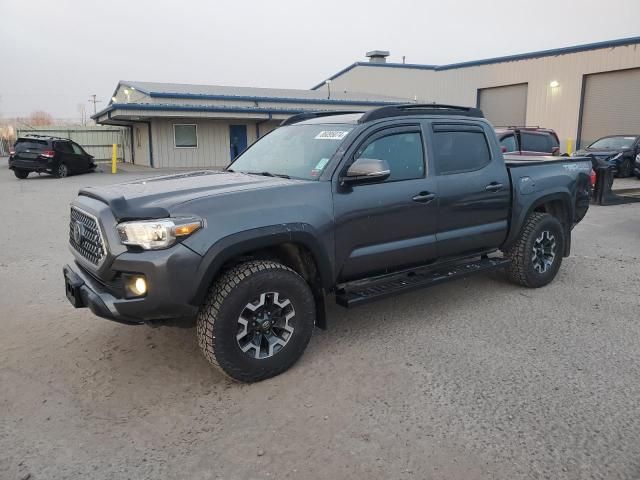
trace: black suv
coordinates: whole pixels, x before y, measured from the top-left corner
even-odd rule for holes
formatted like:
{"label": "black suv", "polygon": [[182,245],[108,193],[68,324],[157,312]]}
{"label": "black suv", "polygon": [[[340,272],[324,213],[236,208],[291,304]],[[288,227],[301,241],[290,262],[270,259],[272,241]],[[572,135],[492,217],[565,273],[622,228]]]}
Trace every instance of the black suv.
{"label": "black suv", "polygon": [[25,179],[32,172],[45,172],[61,178],[74,173],[83,173],[95,170],[96,166],[92,156],[76,143],[68,139],[57,137],[34,135],[27,136],[18,138],[12,150],[10,150],[9,167],[18,179]]}

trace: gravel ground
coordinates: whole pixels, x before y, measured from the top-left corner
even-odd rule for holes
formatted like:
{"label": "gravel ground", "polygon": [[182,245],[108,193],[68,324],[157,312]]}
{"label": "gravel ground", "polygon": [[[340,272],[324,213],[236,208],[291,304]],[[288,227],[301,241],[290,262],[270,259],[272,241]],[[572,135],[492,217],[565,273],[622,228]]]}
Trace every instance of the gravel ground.
{"label": "gravel ground", "polygon": [[0,479],[132,478],[257,479],[379,479],[623,479],[640,478],[640,204],[591,208],[585,220],[574,230],[574,249],[552,285],[534,291],[511,285],[498,273],[447,284],[347,311],[331,305],[329,331],[316,331],[304,357],[288,373],[255,385],[232,384],[210,368],[198,350],[192,329],[121,326],[70,307],[64,295],[61,268],[72,256],[67,250],[68,204],[80,186],[106,184],[146,175],[142,170],[112,176],[99,173],[58,180],[45,176],[18,181],[6,168],[0,161],[0,312]]}

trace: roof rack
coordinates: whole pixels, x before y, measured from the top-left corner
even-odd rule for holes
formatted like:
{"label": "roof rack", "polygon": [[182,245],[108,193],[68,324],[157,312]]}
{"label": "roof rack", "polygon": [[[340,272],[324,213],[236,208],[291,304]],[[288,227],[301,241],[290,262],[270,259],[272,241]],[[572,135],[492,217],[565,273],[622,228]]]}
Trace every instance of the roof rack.
{"label": "roof rack", "polygon": [[284,120],[280,124],[280,126],[284,126],[294,124],[306,120],[319,117],[339,115],[346,114],[352,114],[363,113],[363,111],[321,111],[319,112],[306,112],[294,115]]}
{"label": "roof rack", "polygon": [[480,109],[472,107],[466,107],[434,103],[430,104],[419,104],[411,103],[409,104],[401,104],[381,107],[367,112],[359,119],[359,123],[361,123],[389,117],[406,116],[419,114],[438,115],[456,115],[480,118],[484,118],[484,114]]}
{"label": "roof rack", "polygon": [[49,135],[44,135],[28,133],[21,137],[23,138],[27,137],[36,138],[43,138],[52,139],[65,140],[69,140],[69,138],[55,136]]}

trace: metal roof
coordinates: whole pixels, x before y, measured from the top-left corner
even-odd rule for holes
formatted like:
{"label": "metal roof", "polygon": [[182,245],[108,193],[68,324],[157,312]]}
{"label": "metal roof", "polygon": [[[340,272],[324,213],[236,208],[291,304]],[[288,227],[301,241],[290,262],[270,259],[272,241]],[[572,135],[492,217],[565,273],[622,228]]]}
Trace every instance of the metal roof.
{"label": "metal roof", "polygon": [[[302,100],[327,100],[327,92],[320,92],[316,90],[288,89],[228,86],[191,84],[165,83],[130,81],[121,80],[118,85],[132,87],[144,94],[157,98],[187,98],[236,99],[288,100],[295,102]],[[332,91],[330,100],[356,102],[397,102],[402,99],[380,95],[356,92]]]}
{"label": "metal roof", "polygon": [[[638,44],[640,44],[640,36],[597,42],[553,49],[532,52],[478,60],[441,65],[416,64],[388,63],[356,62],[341,70],[328,78],[328,80],[332,80],[355,68],[360,66],[382,68],[397,68],[440,71],[514,61],[525,60],[551,56],[555,56],[593,50]],[[325,84],[325,80],[312,87],[312,90],[316,90]]]}

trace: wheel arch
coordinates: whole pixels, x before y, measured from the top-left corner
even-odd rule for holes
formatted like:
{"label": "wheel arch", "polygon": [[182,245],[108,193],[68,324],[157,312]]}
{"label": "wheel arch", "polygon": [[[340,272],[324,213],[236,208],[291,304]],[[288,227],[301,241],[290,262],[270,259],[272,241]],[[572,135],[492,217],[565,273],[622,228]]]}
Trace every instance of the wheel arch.
{"label": "wheel arch", "polygon": [[520,210],[521,214],[516,217],[513,225],[517,227],[512,229],[507,240],[502,248],[507,248],[515,242],[527,218],[534,212],[547,213],[558,219],[562,225],[565,235],[565,246],[563,254],[564,257],[569,256],[571,247],[571,231],[575,210],[569,192],[565,191],[560,191],[549,193],[538,198],[527,207]]}
{"label": "wheel arch", "polygon": [[316,325],[321,328],[326,328],[325,302],[325,294],[333,285],[332,261],[309,225],[278,225],[255,229],[226,237],[217,242],[205,254],[199,270],[200,279],[198,288],[191,303],[197,306],[202,304],[213,282],[222,272],[239,263],[253,259],[271,259],[276,260],[292,269],[302,276],[309,285],[315,298],[317,315]]}

